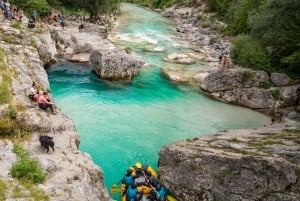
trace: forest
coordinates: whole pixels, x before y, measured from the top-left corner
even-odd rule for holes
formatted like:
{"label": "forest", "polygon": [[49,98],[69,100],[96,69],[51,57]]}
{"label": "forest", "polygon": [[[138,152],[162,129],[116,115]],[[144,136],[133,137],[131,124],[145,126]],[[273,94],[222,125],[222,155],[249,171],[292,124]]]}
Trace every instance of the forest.
{"label": "forest", "polygon": [[[295,78],[300,78],[300,0],[209,0],[205,0],[205,12],[210,13],[214,13],[218,20],[225,22],[228,26],[221,32],[225,35],[233,36],[232,42],[233,46],[231,53],[231,58],[233,62],[241,66],[256,69],[260,69],[269,72],[284,72]],[[128,0],[128,2],[135,3],[144,6],[155,8],[162,8],[174,5],[194,7],[199,0]]]}
{"label": "forest", "polygon": [[96,17],[102,14],[110,13],[117,9],[121,0],[11,0],[10,3],[15,3],[24,10],[26,14],[30,16],[31,12],[34,10],[36,10],[40,18],[48,16],[52,8],[71,14],[78,14],[83,13],[88,14],[92,17]]}
{"label": "forest", "polygon": [[[300,78],[300,0],[205,0],[205,12],[213,13],[217,19],[224,22],[228,25],[221,33],[233,37],[232,44],[231,58],[234,63],[244,67],[264,70],[268,72],[283,72],[287,73],[294,78]],[[11,3],[15,3],[23,9],[28,14],[36,9],[40,17],[49,15],[51,8],[55,8],[69,12],[79,13],[82,12],[90,15],[90,17],[96,17],[102,14],[111,12],[117,9],[121,0],[27,0],[12,0]],[[127,2],[133,3],[152,8],[165,8],[176,4],[178,6],[195,6],[199,0],[127,0]]]}

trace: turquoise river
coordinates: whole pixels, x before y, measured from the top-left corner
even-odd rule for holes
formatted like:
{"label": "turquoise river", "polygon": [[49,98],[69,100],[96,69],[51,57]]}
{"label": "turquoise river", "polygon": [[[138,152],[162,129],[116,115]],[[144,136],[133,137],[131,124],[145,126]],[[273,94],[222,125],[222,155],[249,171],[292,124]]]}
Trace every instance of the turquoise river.
{"label": "turquoise river", "polygon": [[80,149],[90,154],[96,164],[100,166],[104,172],[106,186],[108,187],[120,180],[128,167],[138,161],[145,164],[149,164],[156,169],[157,167],[158,153],[161,147],[172,142],[215,132],[221,130],[259,127],[269,121],[268,117],[248,109],[235,106],[216,101],[200,93],[198,88],[182,85],[174,85],[161,75],[161,69],[165,67],[183,68],[193,70],[200,70],[206,68],[204,64],[198,63],[188,66],[183,66],[167,63],[162,59],[170,53],[192,52],[191,46],[177,37],[175,26],[172,22],[158,14],[129,4],[122,4],[122,15],[118,17],[118,23],[109,37],[118,44],[131,49],[144,58],[146,64],[132,82],[114,82],[102,81],[94,74],[89,66],[69,63],[63,63],[57,64],[48,69],[48,74],[52,92],[57,105],[66,114],[73,119],[81,139]]}

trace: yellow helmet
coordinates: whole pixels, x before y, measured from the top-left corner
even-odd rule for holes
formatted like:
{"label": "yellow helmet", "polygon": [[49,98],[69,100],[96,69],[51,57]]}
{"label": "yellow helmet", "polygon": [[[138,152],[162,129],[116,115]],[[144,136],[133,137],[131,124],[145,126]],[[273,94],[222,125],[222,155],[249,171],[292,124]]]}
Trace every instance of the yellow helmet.
{"label": "yellow helmet", "polygon": [[142,168],[142,164],[139,162],[138,162],[134,165],[138,168]]}

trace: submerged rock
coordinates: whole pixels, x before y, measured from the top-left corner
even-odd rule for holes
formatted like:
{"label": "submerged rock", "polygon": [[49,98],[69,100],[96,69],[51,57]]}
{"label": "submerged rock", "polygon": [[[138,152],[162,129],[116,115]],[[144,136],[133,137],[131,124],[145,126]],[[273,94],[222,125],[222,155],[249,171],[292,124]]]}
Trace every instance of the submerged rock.
{"label": "submerged rock", "polygon": [[187,83],[189,81],[188,76],[187,78],[184,74],[184,73],[178,71],[180,70],[165,68],[163,68],[162,71],[162,75],[163,75],[167,78],[173,82],[178,83]]}

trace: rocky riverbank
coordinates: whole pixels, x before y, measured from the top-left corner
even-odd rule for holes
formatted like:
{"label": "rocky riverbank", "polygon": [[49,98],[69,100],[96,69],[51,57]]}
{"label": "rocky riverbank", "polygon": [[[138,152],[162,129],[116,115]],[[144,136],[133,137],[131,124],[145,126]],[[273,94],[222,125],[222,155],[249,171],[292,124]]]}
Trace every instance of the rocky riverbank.
{"label": "rocky riverbank", "polygon": [[211,201],[215,200],[222,201],[255,201],[259,200],[264,201],[300,201],[300,136],[299,123],[293,123],[291,124],[280,124],[267,126],[263,128],[258,129],[227,131],[222,131],[215,134],[207,135],[173,143],[162,148],[159,154],[160,163],[159,168],[160,179],[169,189],[175,193],[179,200],[184,201]]}
{"label": "rocky riverbank", "polygon": [[[212,68],[197,73],[189,78],[197,82],[201,91],[209,96],[222,101],[247,107],[268,114],[276,120],[262,128],[243,130],[221,131],[217,133],[173,143],[162,148],[159,154],[159,173],[161,181],[182,201],[211,201],[215,200],[224,201],[253,201],[257,200],[266,201],[300,201],[300,195],[300,150],[299,95],[296,91],[299,86],[299,82],[291,80],[287,75],[279,73],[269,75],[265,72],[241,68],[237,66],[230,65],[230,69],[221,68],[217,61],[220,54],[224,53],[230,53],[230,38],[223,38],[217,32],[203,26],[207,22],[208,14],[201,16],[203,12],[203,1],[198,1],[194,8],[182,8],[174,7],[161,11],[164,16],[174,19],[177,24],[177,30],[181,36],[199,47],[199,52],[204,54],[203,61]],[[167,73],[167,77],[177,83],[188,82],[186,77],[176,70],[176,77],[173,72]],[[217,22],[215,26],[224,26]]]}
{"label": "rocky riverbank", "polygon": [[163,74],[176,84],[196,82],[200,90],[209,96],[224,102],[235,104],[250,108],[269,115],[279,121],[287,119],[300,121],[299,95],[295,91],[300,86],[299,81],[292,80],[286,74],[278,73],[273,73],[269,75],[265,72],[242,68],[231,63],[224,69],[219,62],[219,56],[223,54],[229,55],[231,47],[230,38],[221,35],[216,30],[226,26],[226,25],[218,21],[209,14],[204,12],[205,6],[203,1],[197,1],[194,6],[189,8],[173,7],[158,11],[166,17],[173,19],[177,25],[177,31],[182,38],[189,41],[195,45],[195,50],[200,53],[196,55],[191,53],[167,55],[166,60],[177,63],[191,64],[198,60],[202,61],[203,65],[198,72],[192,72],[187,76],[188,66],[185,70],[163,69]]}
{"label": "rocky riverbank", "polygon": [[[57,52],[56,45],[51,38],[50,32],[56,32],[57,27],[48,27],[49,31],[38,29],[40,28],[30,30],[26,28],[26,19],[24,19],[24,25],[19,25],[12,21],[5,19],[1,16],[1,34],[0,48],[1,56],[1,69],[0,80],[1,86],[1,90],[7,90],[7,94],[3,96],[4,91],[1,91],[1,98],[7,98],[9,104],[0,104],[0,122],[1,120],[0,133],[3,136],[10,136],[5,139],[2,137],[0,141],[0,167],[1,199],[4,195],[4,200],[29,200],[40,192],[49,200],[55,201],[68,200],[76,201],[93,200],[110,201],[111,199],[104,184],[103,172],[99,167],[95,165],[89,155],[76,149],[75,140],[79,137],[71,119],[58,110],[58,115],[53,115],[45,111],[39,109],[36,103],[29,100],[28,93],[32,83],[34,81],[45,90],[50,90],[47,74],[44,68],[44,63],[51,62],[56,59],[55,56]],[[26,186],[16,180],[9,174],[9,170],[16,161],[16,156],[13,152],[13,143],[21,143],[24,148],[29,151],[31,156],[38,159],[42,167],[47,173],[47,179],[43,184],[39,184],[36,188],[32,190],[32,186]],[[47,135],[53,137],[55,144],[55,151],[47,153],[41,146],[38,139],[40,135]],[[15,111],[15,113],[9,112],[7,118],[7,111]]]}

